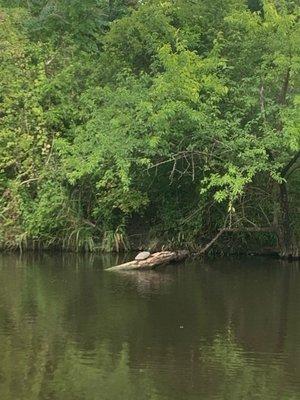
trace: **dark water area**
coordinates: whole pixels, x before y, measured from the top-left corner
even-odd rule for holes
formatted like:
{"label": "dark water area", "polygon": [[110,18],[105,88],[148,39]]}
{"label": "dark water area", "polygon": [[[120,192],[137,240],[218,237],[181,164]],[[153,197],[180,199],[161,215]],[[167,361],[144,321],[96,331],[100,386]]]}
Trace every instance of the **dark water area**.
{"label": "dark water area", "polygon": [[224,400],[295,400],[300,398],[300,272],[298,263],[289,263],[271,259],[224,259],[207,262],[192,261],[163,268],[159,271],[120,273],[106,272],[105,268],[115,264],[117,260],[111,256],[80,257],[68,254],[62,255],[0,255],[0,400],[9,400]]}

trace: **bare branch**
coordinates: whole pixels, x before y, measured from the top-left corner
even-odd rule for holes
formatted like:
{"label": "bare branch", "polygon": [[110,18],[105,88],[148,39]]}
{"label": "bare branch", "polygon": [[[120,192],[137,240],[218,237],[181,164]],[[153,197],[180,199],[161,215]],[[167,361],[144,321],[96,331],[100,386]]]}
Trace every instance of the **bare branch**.
{"label": "bare branch", "polygon": [[32,182],[37,181],[41,178],[38,177],[36,178],[31,178],[27,180],[21,182],[20,185],[24,185],[29,183]]}
{"label": "bare branch", "polygon": [[278,101],[280,105],[285,105],[286,103],[286,99],[289,86],[290,76],[290,68],[289,66],[286,72],[286,75],[285,75],[281,91]]}
{"label": "bare branch", "polygon": [[281,173],[282,177],[285,177],[288,173],[289,171],[292,167],[298,160],[300,157],[300,152],[299,150],[286,166],[282,169]]}
{"label": "bare branch", "polygon": [[259,227],[255,226],[257,227],[249,227],[225,228],[221,230],[224,232],[230,232],[234,233],[243,232],[275,232],[276,230],[276,228],[272,226],[266,227]]}
{"label": "bare branch", "polygon": [[205,247],[200,250],[199,254],[204,254],[219,238],[225,231],[225,229],[224,228],[220,230],[217,234]]}

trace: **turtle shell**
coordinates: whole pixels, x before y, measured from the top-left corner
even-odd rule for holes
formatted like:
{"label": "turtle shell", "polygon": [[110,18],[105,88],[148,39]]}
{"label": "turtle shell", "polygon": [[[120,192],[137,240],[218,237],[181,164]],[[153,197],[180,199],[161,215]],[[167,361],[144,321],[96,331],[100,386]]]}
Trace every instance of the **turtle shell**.
{"label": "turtle shell", "polygon": [[150,252],[146,251],[144,251],[139,253],[138,253],[136,257],[135,256],[135,260],[138,260],[139,261],[147,259],[150,255]]}

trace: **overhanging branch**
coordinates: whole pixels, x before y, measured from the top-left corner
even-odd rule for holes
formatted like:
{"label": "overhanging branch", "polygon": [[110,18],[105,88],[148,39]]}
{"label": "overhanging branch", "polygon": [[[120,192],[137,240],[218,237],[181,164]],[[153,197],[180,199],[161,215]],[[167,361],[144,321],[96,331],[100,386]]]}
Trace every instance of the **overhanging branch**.
{"label": "overhanging branch", "polygon": [[281,173],[282,177],[285,177],[288,173],[289,171],[292,167],[297,161],[300,157],[300,152],[299,150],[286,166],[282,169]]}

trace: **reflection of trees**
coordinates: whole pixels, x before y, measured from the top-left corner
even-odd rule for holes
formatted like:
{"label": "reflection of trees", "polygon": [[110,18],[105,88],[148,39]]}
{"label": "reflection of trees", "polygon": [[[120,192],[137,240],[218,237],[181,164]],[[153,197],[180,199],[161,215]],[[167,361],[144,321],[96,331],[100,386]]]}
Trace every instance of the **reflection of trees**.
{"label": "reflection of trees", "polygon": [[[114,302],[118,303],[118,293],[111,292],[111,287],[114,283],[114,277],[109,275],[106,283],[105,277],[92,271],[92,261],[84,259],[70,257],[68,262],[59,257],[55,258],[45,256],[41,258],[20,259],[8,256],[4,262],[10,266],[4,268],[0,258],[1,281],[7,283],[0,288],[0,400],[41,400],[45,399],[58,400],[88,400],[93,399],[102,400],[115,400],[156,399],[154,388],[149,382],[148,376],[142,371],[130,372],[128,347],[122,340],[133,317],[138,315],[139,308],[132,308],[131,302],[123,304],[122,313],[117,314],[113,312],[115,306]],[[119,297],[125,288],[119,287]],[[100,267],[104,261],[100,258]]]}
{"label": "reflection of trees", "polygon": [[219,322],[219,326],[216,324],[217,331],[224,330],[224,326],[233,325],[235,334],[246,347],[255,351],[276,352],[286,352],[287,348],[293,352],[298,351],[297,340],[293,340],[292,334],[300,335],[300,327],[298,315],[300,296],[299,288],[300,280],[300,275],[295,264],[282,263],[275,260],[262,260],[258,259],[242,261],[243,269],[233,260],[227,259],[223,261],[215,261],[205,274],[201,282],[201,287],[208,304],[208,308],[214,307],[217,322]]}
{"label": "reflection of trees", "polygon": [[137,371],[133,374],[129,368],[128,351],[127,345],[124,345],[120,354],[116,357],[112,357],[108,350],[108,348],[104,343],[95,350],[93,365],[89,364],[88,360],[84,361],[78,351],[72,346],[68,347],[55,372],[52,384],[55,399],[68,400],[75,400],[79,399],[90,400],[146,400],[163,399],[155,393],[154,385],[143,371]]}
{"label": "reflection of trees", "polygon": [[[282,390],[283,381],[285,377],[284,368],[284,360],[279,360],[283,363],[272,364],[271,359],[268,366],[264,364],[260,364],[258,359],[245,354],[242,348],[238,345],[230,329],[226,335],[217,335],[211,345],[203,347],[201,359],[203,368],[204,385],[211,388],[207,391],[206,400],[218,398],[222,394],[222,400],[269,400],[273,399],[284,400],[293,400],[298,398],[298,393],[290,389]],[[211,376],[215,376],[212,383]]]}
{"label": "reflection of trees", "polygon": [[165,273],[162,271],[158,272],[149,270],[150,271],[145,271],[141,272],[137,271],[125,271],[119,272],[120,276],[124,277],[127,282],[132,282],[136,286],[138,293],[143,296],[147,296],[148,294],[152,294],[161,290],[166,289],[167,285],[174,280],[174,275]]}
{"label": "reflection of trees", "polygon": [[[183,400],[220,399],[295,400],[289,388],[289,379],[296,379],[295,372],[300,368],[298,353],[291,357],[296,352],[299,329],[297,314],[299,303],[299,278],[295,277],[286,285],[282,272],[268,274],[250,269],[242,272],[231,267],[226,273],[220,268],[197,269],[197,274],[172,266],[172,272],[121,275],[100,272],[103,259],[57,258],[44,256],[42,260],[30,260],[27,265],[13,257],[9,268],[0,268],[0,280],[6,284],[0,287],[0,400],[121,400],[168,399]],[[275,359],[273,354],[278,352],[277,341],[281,324],[284,328],[282,346]],[[255,350],[255,357],[246,352],[249,348]],[[289,291],[289,297],[283,297],[284,291]],[[266,353],[259,356],[262,347]]]}
{"label": "reflection of trees", "polygon": [[2,343],[0,350],[2,356],[1,363],[3,375],[1,375],[0,390],[0,398],[4,400],[39,400],[43,399],[62,400],[146,400],[163,399],[163,397],[157,397],[154,386],[148,378],[147,371],[136,371],[137,376],[131,372],[128,362],[128,350],[126,344],[119,355],[113,356],[109,351],[108,346],[104,343],[95,350],[91,360],[85,357],[75,344],[69,344],[60,354],[56,353],[55,367],[51,362],[51,355],[54,349],[45,342],[35,349],[34,353],[30,351],[21,355],[15,351],[9,342]]}

